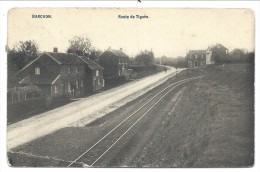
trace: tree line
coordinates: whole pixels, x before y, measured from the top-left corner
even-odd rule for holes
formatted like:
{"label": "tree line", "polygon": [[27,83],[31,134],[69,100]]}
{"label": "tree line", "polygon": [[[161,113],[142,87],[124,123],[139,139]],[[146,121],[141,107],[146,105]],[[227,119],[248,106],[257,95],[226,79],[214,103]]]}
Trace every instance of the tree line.
{"label": "tree line", "polygon": [[[14,79],[15,74],[25,66],[33,60],[37,58],[40,52],[39,51],[39,47],[38,43],[34,40],[28,40],[24,41],[21,41],[17,43],[12,47],[7,47],[7,54],[8,76],[8,85],[14,85],[15,82]],[[68,53],[74,53],[80,56],[85,56],[95,61],[98,61],[99,57],[100,56],[102,52],[101,50],[96,48],[92,45],[92,41],[89,39],[87,35],[77,35],[68,40],[69,45],[66,51]],[[146,65],[150,66],[149,65],[153,64],[154,60],[154,55],[152,51],[144,50],[137,54],[134,59],[134,64]]]}
{"label": "tree line", "polygon": [[[7,53],[8,75],[8,80],[10,79],[12,80],[15,74],[20,70],[27,64],[39,56],[39,46],[37,42],[33,40],[28,40],[26,41],[21,41],[19,42],[11,48],[7,47]],[[175,58],[163,56],[159,58],[155,58],[152,50],[143,50],[134,56],[136,57],[131,58],[130,62],[134,65],[145,66],[149,66],[154,65],[154,63],[165,65],[172,66],[180,68],[187,67],[187,58],[185,57],[179,56]],[[66,51],[68,53],[74,53],[81,56],[85,56],[95,61],[98,61],[100,54],[101,56],[102,51],[96,48],[92,45],[92,41],[89,39],[87,35],[77,35],[68,40],[69,45]],[[215,59],[217,63],[241,63],[248,62],[253,63],[255,54],[244,49],[239,49],[237,48],[228,53],[226,58],[216,56]]]}
{"label": "tree line", "polygon": [[[21,41],[15,45],[11,48],[7,48],[8,64],[8,66],[12,67],[14,70],[18,71],[24,67],[27,64],[33,60],[37,57],[38,57],[39,51],[39,46],[37,42],[33,40],[28,40],[26,41]],[[74,53],[80,56],[85,56],[93,60],[98,60],[98,59],[102,52],[101,50],[96,48],[92,45],[92,41],[85,35],[78,35],[68,40],[69,44],[69,45],[66,51],[68,53]],[[151,65],[154,61],[154,55],[152,51],[144,50],[137,54],[134,59],[135,63],[145,65]]]}
{"label": "tree line", "polygon": [[[241,49],[237,48],[230,52],[224,57],[220,55],[216,54],[214,57],[214,59],[216,62],[216,64],[233,63],[254,63],[255,53],[253,52],[249,52],[245,49]],[[188,61],[187,57],[180,56],[176,57],[167,57],[163,55],[163,56],[160,57],[155,59],[155,62],[158,64],[166,65],[181,68],[186,68],[188,65]]]}
{"label": "tree line", "polygon": [[254,63],[255,53],[253,52],[247,52],[249,51],[245,49],[241,49],[237,48],[228,53],[226,58],[220,57],[222,56],[217,56],[215,57],[216,63],[222,64],[225,63]]}
{"label": "tree line", "polygon": [[156,58],[155,62],[158,64],[169,66],[180,68],[186,68],[187,66],[187,58],[182,56],[174,57],[168,57],[164,55],[158,58]]}

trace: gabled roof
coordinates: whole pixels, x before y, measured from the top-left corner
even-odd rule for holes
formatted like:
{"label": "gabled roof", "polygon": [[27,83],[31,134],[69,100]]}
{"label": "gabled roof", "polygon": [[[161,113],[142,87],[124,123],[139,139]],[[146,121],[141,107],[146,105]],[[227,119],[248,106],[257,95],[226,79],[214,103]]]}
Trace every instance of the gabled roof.
{"label": "gabled roof", "polygon": [[49,52],[42,52],[44,53],[40,53],[38,57],[29,63],[16,74],[18,74],[19,73],[28,67],[40,58],[44,56],[42,55],[47,55],[49,57],[58,64],[60,65],[65,64],[63,65],[82,64],[87,64],[90,68],[94,70],[99,69],[103,69],[103,68],[91,60],[86,58],[84,61],[81,57],[73,53],[67,53]]}
{"label": "gabled roof", "polygon": [[103,70],[103,68],[98,64],[92,60],[88,58],[85,56],[79,56],[79,58],[80,58],[87,64],[90,69],[95,70]]}
{"label": "gabled roof", "polygon": [[216,48],[220,49],[221,48],[227,50],[229,50],[221,44],[216,44],[214,45],[210,45],[207,50],[211,50],[212,48]]}
{"label": "gabled roof", "polygon": [[111,52],[115,55],[119,57],[128,57],[124,52],[120,50],[108,49],[101,54],[101,55],[106,52]]}
{"label": "gabled roof", "polygon": [[115,55],[123,57],[128,57],[123,51],[119,50],[110,49],[112,50],[109,50],[115,54]]}
{"label": "gabled roof", "polygon": [[188,54],[202,54],[206,53],[206,50],[189,50]]}
{"label": "gabled roof", "polygon": [[27,76],[19,82],[20,84],[27,85],[33,84],[38,85],[51,85],[55,83],[53,82],[56,82],[59,77],[59,75],[30,75],[28,76]]}
{"label": "gabled roof", "polygon": [[61,64],[74,64],[83,63],[82,59],[79,58],[79,56],[73,53],[66,53],[50,52],[46,52],[47,55],[51,57],[57,61]]}
{"label": "gabled roof", "polygon": [[[24,66],[26,67],[24,67],[19,71],[16,73],[16,75],[20,73],[22,71],[28,67],[40,58],[45,54],[47,54],[45,52],[43,53],[39,53],[38,57],[30,62],[26,65]],[[53,59],[56,63],[61,64],[61,63],[54,58],[50,56],[49,57]]]}

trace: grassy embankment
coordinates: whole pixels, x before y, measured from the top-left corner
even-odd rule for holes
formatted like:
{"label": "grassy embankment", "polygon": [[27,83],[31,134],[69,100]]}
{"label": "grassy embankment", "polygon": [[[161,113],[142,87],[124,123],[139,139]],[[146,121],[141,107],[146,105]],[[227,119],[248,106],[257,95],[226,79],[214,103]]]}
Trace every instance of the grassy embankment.
{"label": "grassy embankment", "polygon": [[[143,158],[139,159],[138,165],[169,167],[246,167],[254,165],[254,66],[251,64],[232,64],[224,66],[220,65],[209,66],[204,69],[189,70],[192,75],[196,72],[201,73],[206,73],[205,77],[199,80],[186,84],[187,89],[183,93],[182,97],[178,101],[178,105],[173,107],[172,113],[163,121],[168,124],[162,127],[154,135],[154,139],[151,140],[147,150],[154,150],[149,152],[142,152]],[[161,162],[158,164],[158,159]],[[182,74],[185,75],[184,71]]]}

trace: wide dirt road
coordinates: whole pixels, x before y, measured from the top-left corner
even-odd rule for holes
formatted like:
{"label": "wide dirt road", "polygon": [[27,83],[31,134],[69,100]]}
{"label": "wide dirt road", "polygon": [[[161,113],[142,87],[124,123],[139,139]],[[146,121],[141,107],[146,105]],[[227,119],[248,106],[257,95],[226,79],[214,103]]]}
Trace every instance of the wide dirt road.
{"label": "wide dirt road", "polygon": [[[103,140],[90,151],[76,161],[72,166],[86,166],[91,165],[101,167],[243,167],[252,166],[254,161],[254,120],[253,65],[227,65],[225,66],[216,66],[190,71],[189,73],[183,72],[177,78],[173,78],[139,98],[135,100],[84,127],[68,127],[24,145],[11,150],[8,154],[10,162],[13,166],[67,166],[73,162],[76,158],[88,149],[107,133],[143,105],[155,95],[162,90],[179,79],[190,77],[197,75],[206,74],[205,77],[190,81],[178,86],[164,96],[161,100],[157,99],[152,101],[150,107],[146,107],[139,112],[124,123],[128,128],[144,114],[145,114],[126,134],[122,136],[127,127],[121,128],[120,127]],[[157,101],[159,103],[155,105],[151,105]]]}
{"label": "wide dirt road", "polygon": [[[7,146],[8,150],[29,142],[38,138],[39,138],[63,128],[74,125],[81,126],[89,123],[97,119],[118,108],[142,95],[164,82],[175,74],[175,68],[169,68],[168,72],[160,72],[156,74],[149,76],[139,80],[135,80],[126,84],[114,88],[82,99],[57,108],[32,117],[15,123],[7,126]],[[179,69],[178,72],[182,71],[184,69]]]}

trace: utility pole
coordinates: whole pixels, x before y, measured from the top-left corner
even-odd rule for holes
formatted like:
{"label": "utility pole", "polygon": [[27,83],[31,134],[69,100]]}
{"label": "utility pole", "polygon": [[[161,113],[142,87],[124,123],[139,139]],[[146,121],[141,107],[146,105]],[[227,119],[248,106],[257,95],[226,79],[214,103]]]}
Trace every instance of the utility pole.
{"label": "utility pole", "polygon": [[175,67],[176,71],[176,79],[177,77],[177,66]]}

